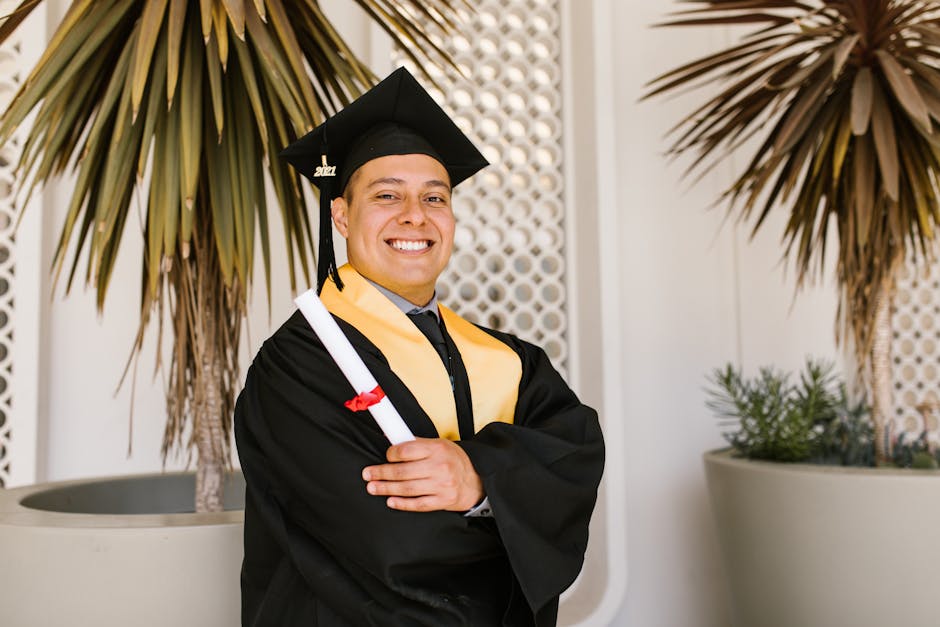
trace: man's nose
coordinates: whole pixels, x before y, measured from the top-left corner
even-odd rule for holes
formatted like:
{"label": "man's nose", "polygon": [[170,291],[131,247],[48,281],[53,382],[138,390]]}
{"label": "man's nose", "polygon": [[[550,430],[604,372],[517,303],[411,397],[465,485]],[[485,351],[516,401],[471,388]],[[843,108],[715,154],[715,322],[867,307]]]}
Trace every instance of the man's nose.
{"label": "man's nose", "polygon": [[399,223],[406,223],[420,225],[426,221],[427,216],[425,208],[419,198],[410,196],[405,199],[399,219]]}

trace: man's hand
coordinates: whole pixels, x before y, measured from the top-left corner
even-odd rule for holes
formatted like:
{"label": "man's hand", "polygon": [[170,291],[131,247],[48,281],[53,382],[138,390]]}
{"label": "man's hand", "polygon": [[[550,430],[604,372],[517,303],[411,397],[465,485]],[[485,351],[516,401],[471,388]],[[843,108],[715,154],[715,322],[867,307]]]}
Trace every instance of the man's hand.
{"label": "man's hand", "polygon": [[482,482],[462,448],[450,440],[421,438],[389,447],[387,453],[388,464],[366,467],[362,474],[370,494],[388,496],[387,503],[389,508],[407,511],[467,511],[477,505],[484,497]]}

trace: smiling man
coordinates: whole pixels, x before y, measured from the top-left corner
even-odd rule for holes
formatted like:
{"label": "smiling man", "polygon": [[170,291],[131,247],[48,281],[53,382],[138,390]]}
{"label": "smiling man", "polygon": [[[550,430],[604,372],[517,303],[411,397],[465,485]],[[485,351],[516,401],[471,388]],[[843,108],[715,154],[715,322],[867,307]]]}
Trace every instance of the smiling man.
{"label": "smiling man", "polygon": [[[288,161],[321,189],[321,231],[318,266],[320,297],[418,439],[392,447],[365,411],[357,414],[345,406],[355,393],[298,311],[262,347],[252,364],[235,412],[236,441],[247,485],[242,586],[243,625],[262,626],[548,626],[556,623],[558,597],[580,572],[603,463],[603,442],[595,412],[579,402],[540,349],[512,336],[471,324],[437,301],[436,284],[452,253],[455,224],[451,189],[487,164],[483,157],[407,71],[401,69],[283,152]],[[347,243],[348,265],[335,266],[330,220]]]}
{"label": "smiling man", "polygon": [[451,188],[446,168],[434,158],[423,154],[381,156],[366,163],[357,170],[348,183],[344,195],[332,202],[332,217],[339,233],[346,239],[349,264],[362,275],[415,304],[426,305],[433,297],[437,279],[447,264],[452,250],[455,222],[451,206]]}

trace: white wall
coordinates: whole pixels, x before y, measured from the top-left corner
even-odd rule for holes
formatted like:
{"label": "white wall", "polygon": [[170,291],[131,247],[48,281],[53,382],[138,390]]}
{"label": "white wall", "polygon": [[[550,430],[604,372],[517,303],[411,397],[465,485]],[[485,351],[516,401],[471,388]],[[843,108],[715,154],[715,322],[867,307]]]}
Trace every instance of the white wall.
{"label": "white wall", "polygon": [[[133,438],[129,438],[132,385],[126,385],[115,395],[136,331],[139,273],[135,260],[141,252],[141,238],[128,231],[112,281],[113,287],[102,316],[96,315],[94,291],[84,289],[80,274],[71,295],[64,297],[65,276],[54,292],[48,274],[44,272],[42,328],[40,367],[40,436],[38,477],[40,481],[149,471],[161,467],[159,452],[163,424],[156,418],[163,403],[159,385],[150,385],[153,349],[147,351],[138,378],[134,408]],[[60,226],[70,197],[70,180],[64,180],[47,188],[44,198],[42,268],[50,268]],[[47,3],[50,36],[70,3],[66,0],[52,0]],[[127,229],[140,231],[140,224],[130,219]],[[133,452],[128,454],[129,441]]]}
{"label": "white wall", "polygon": [[666,164],[664,133],[700,100],[700,94],[639,103],[643,84],[660,73],[727,44],[727,34],[675,29],[651,29],[648,25],[661,20],[672,5],[635,0],[611,0],[611,20],[615,119],[608,120],[617,142],[617,180],[609,181],[606,192],[616,196],[621,222],[622,256],[607,263],[620,263],[623,282],[624,419],[627,424],[627,476],[623,491],[627,510],[628,584],[625,602],[614,624],[635,627],[723,627],[729,623],[726,594],[707,501],[701,452],[724,443],[704,404],[705,373],[729,360],[739,361],[747,371],[767,363],[797,369],[807,354],[836,357],[832,334],[836,296],[830,285],[802,293],[791,310],[793,286],[780,264],[782,219],[772,219],[753,242],[747,243],[748,229],[724,225],[722,210],[705,210],[730,178],[729,167],[693,187],[680,182],[681,164]]}
{"label": "white wall", "polygon": [[[682,169],[663,160],[664,133],[697,98],[693,97],[638,103],[643,83],[660,72],[724,43],[724,34],[649,29],[648,25],[660,19],[669,5],[638,0],[594,0],[612,46],[600,64],[612,101],[600,108],[599,133],[615,139],[611,179],[602,181],[598,193],[613,213],[605,223],[619,224],[620,248],[602,262],[619,266],[621,294],[622,416],[605,418],[624,421],[626,474],[623,484],[607,486],[626,503],[627,528],[607,530],[626,537],[628,579],[626,597],[614,624],[635,627],[715,627],[727,625],[726,594],[713,535],[700,457],[703,450],[723,444],[719,432],[703,406],[704,373],[728,360],[740,360],[747,370],[768,363],[796,369],[805,355],[836,356],[832,338],[835,295],[830,285],[801,294],[791,311],[792,285],[779,264],[781,219],[772,220],[752,244],[730,224],[721,229],[723,213],[705,210],[730,175],[727,169],[692,189],[678,181]],[[66,299],[58,289],[48,302],[43,314],[40,480],[158,470],[161,466],[159,451],[163,422],[162,383],[152,381],[153,342],[141,358],[137,380],[131,456],[127,454],[131,385],[113,395],[136,331],[140,238],[126,238],[103,316],[96,316],[93,293],[79,289]],[[47,268],[69,187],[65,182],[46,197],[44,264]],[[269,330],[263,298],[257,298],[245,353],[253,353]],[[282,272],[270,318],[277,324],[292,309]],[[336,0],[327,5],[356,29],[357,20]],[[49,2],[52,16],[61,15],[65,0]]]}

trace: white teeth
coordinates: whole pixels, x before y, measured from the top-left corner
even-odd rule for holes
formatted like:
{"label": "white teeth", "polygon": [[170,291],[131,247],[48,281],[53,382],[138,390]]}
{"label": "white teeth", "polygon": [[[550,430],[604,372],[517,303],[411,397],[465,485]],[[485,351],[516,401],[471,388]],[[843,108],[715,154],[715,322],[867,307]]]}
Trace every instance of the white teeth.
{"label": "white teeth", "polygon": [[395,249],[406,251],[417,251],[425,249],[429,247],[429,242],[426,240],[415,241],[411,240],[392,240],[388,243]]}

